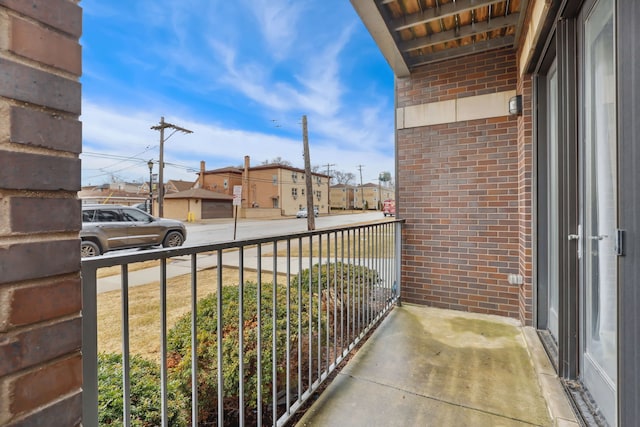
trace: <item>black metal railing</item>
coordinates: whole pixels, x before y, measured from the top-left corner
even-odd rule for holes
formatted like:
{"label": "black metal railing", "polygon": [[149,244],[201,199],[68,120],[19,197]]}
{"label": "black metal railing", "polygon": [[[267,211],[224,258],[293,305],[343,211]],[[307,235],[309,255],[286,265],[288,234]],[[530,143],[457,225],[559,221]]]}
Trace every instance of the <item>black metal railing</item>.
{"label": "black metal railing", "polygon": [[365,335],[398,300],[400,282],[400,220],[380,223],[198,246],[144,251],[82,260],[83,311],[83,425],[131,425],[134,419],[149,425],[282,425],[292,416]]}

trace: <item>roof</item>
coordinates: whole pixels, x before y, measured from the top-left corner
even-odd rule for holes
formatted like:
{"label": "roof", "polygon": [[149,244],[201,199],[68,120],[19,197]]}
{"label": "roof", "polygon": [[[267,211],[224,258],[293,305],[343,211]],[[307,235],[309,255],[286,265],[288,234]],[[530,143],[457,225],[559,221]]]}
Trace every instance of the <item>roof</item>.
{"label": "roof", "polygon": [[170,194],[168,194],[163,198],[168,199],[191,199],[214,200],[232,200],[233,196],[215,192],[207,190],[200,188],[192,188],[188,190]]}
{"label": "roof", "polygon": [[188,190],[192,188],[194,184],[194,182],[179,180],[170,180],[166,183],[168,184],[170,183],[175,186],[175,187],[178,191],[179,192]]}
{"label": "roof", "polygon": [[515,48],[522,26],[529,0],[352,0],[352,4],[397,76],[406,78],[415,67],[448,59],[505,47]]}
{"label": "roof", "polygon": [[[279,169],[283,169],[304,174],[306,170],[287,165],[279,164],[266,164],[264,165],[255,166],[249,168],[250,171],[259,170]],[[316,172],[312,172],[312,176],[330,177],[328,175]]]}
{"label": "roof", "polygon": [[244,169],[235,167],[228,166],[230,167],[225,167],[217,169],[209,170],[203,173],[207,174],[231,173],[242,174]]}

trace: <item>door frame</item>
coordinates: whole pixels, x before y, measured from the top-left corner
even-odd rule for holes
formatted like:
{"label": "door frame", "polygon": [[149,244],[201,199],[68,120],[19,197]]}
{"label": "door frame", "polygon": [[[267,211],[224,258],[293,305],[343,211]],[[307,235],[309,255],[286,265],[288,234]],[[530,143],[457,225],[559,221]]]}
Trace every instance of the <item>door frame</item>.
{"label": "door frame", "polygon": [[637,24],[640,20],[640,3],[635,0],[617,0],[617,6],[615,10],[617,47],[617,73],[618,95],[617,99],[618,119],[618,180],[619,184],[618,197],[618,225],[623,232],[623,245],[624,255],[619,258],[618,317],[618,421],[621,426],[634,425],[640,417],[640,286],[638,282],[640,275],[640,250],[638,246],[640,234],[640,122],[637,117],[640,112],[640,70],[637,66],[640,61],[640,32]]}

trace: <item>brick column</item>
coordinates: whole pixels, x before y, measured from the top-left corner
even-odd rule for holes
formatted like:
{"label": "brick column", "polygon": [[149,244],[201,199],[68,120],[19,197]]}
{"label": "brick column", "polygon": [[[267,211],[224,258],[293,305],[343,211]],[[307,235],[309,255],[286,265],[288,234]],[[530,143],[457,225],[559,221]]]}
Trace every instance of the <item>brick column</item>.
{"label": "brick column", "polygon": [[81,423],[81,299],[80,262],[78,233],[81,223],[77,192],[80,188],[81,124],[78,119],[81,106],[81,49],[78,42],[82,27],[82,13],[77,0],[0,0],[0,425],[40,425],[73,426]]}
{"label": "brick column", "polygon": [[518,117],[518,185],[519,237],[518,241],[519,259],[519,272],[523,277],[523,283],[520,288],[519,302],[520,308],[520,321],[525,325],[533,326],[533,281],[532,222],[532,183],[533,161],[532,132],[532,83],[531,76],[527,75],[518,77],[518,94],[522,94],[523,102],[523,114]]}

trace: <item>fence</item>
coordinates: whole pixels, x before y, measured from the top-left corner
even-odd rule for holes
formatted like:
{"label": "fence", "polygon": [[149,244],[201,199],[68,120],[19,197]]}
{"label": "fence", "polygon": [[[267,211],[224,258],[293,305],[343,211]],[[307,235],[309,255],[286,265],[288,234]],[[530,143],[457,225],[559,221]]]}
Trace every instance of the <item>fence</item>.
{"label": "fence", "polygon": [[[401,221],[388,222],[183,248],[151,250],[82,260],[83,294],[83,425],[132,425],[133,420],[151,425],[283,425],[397,301],[399,293],[400,239]],[[137,335],[151,327],[154,333]]]}

